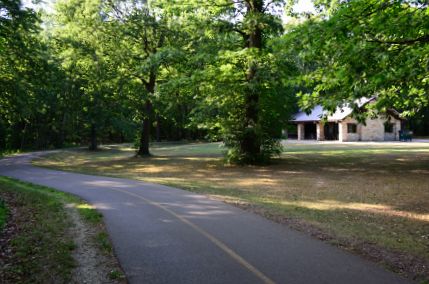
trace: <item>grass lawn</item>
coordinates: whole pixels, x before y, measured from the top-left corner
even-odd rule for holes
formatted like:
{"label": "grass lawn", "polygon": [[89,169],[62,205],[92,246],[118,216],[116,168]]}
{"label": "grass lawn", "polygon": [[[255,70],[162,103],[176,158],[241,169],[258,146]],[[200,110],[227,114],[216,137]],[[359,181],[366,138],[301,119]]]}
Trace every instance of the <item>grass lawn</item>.
{"label": "grass lawn", "polygon": [[254,210],[277,220],[282,220],[298,228],[315,230],[337,243],[351,249],[364,250],[372,246],[396,253],[419,258],[429,264],[429,144],[419,143],[393,143],[299,144],[287,143],[285,152],[269,166],[228,166],[223,164],[222,153],[223,149],[219,143],[183,144],[154,144],[152,150],[153,158],[142,158],[134,157],[134,150],[125,146],[110,146],[101,151],[91,153],[84,150],[70,150],[49,155],[35,162],[36,165],[65,170],[129,178],[170,185],[196,192],[205,193]]}
{"label": "grass lawn", "polygon": [[60,198],[53,193],[45,194],[41,188],[2,177],[0,177],[0,198],[8,202],[7,206],[16,209],[13,222],[16,227],[9,243],[13,252],[5,258],[0,269],[0,282],[7,283],[36,283],[51,282],[63,283],[70,280],[71,271],[74,267],[74,261],[71,254],[74,247],[73,239],[66,233],[70,223]]}
{"label": "grass lawn", "polygon": [[[41,186],[31,184],[0,176],[0,223],[10,217],[10,224],[2,229],[0,225],[0,251],[1,255],[0,262],[0,283],[69,283],[72,279],[72,270],[77,266],[73,255],[76,245],[69,229],[74,225],[65,206],[74,206],[80,214],[81,218],[93,226],[102,225],[102,215],[81,200],[71,195]],[[109,240],[104,237],[105,233],[103,229],[97,238],[102,238],[99,245],[111,251]]]}

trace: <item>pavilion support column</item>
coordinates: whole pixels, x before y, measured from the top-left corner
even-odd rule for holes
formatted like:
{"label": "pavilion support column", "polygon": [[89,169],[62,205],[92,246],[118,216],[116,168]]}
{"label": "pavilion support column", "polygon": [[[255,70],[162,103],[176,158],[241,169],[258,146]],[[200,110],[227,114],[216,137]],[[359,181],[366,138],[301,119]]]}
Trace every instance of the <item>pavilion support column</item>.
{"label": "pavilion support column", "polygon": [[304,140],[304,125],[303,123],[299,123],[297,126],[297,130],[298,134],[297,137],[298,135],[298,140]]}
{"label": "pavilion support column", "polygon": [[343,124],[342,122],[338,122],[338,138],[339,142],[343,142],[344,138],[344,133]]}
{"label": "pavilion support column", "polygon": [[316,129],[317,139],[318,141],[322,141],[325,140],[324,129],[324,123],[322,122],[318,123],[317,122]]}

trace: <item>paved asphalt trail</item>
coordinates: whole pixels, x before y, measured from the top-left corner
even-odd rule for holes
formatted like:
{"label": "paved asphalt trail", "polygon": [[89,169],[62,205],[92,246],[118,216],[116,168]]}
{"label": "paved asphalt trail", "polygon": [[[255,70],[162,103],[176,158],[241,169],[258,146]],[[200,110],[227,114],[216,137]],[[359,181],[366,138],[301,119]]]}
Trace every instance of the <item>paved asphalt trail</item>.
{"label": "paved asphalt trail", "polygon": [[0,175],[13,177],[21,180],[51,187],[80,196],[95,206],[102,213],[116,253],[130,283],[275,283],[366,283],[408,283],[404,279],[374,264],[317,240],[256,215],[208,198],[204,196],[165,186],[124,179],[78,174],[33,167],[28,162],[39,153],[31,153],[0,160]]}

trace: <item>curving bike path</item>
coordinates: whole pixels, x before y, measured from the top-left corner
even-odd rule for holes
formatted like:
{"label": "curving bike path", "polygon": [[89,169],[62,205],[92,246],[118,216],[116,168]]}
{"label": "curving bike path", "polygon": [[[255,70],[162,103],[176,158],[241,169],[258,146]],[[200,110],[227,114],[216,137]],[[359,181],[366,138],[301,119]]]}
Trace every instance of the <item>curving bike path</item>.
{"label": "curving bike path", "polygon": [[367,283],[388,284],[409,282],[405,279],[357,256],[351,254],[253,214],[201,195],[170,187],[131,180],[64,172],[35,167],[30,164],[31,159],[43,153],[31,153],[0,159],[0,174],[36,184],[47,186],[79,196],[95,206],[104,216],[104,220],[118,259],[130,283],[259,283]]}

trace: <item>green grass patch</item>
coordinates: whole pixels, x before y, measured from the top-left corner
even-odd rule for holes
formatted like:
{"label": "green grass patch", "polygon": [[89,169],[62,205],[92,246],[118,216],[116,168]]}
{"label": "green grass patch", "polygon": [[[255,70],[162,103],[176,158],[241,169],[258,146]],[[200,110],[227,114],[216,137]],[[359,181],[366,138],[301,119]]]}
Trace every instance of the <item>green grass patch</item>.
{"label": "green grass patch", "polygon": [[17,150],[0,150],[0,158],[4,158],[3,157],[15,154],[21,153],[23,151]]}
{"label": "green grass patch", "polygon": [[[107,255],[113,258],[113,250],[108,236],[104,227],[102,215],[90,205],[73,195],[42,186],[27,183],[4,177],[0,177],[0,196],[7,195],[18,213],[13,221],[17,223],[18,229],[11,242],[13,253],[7,261],[8,266],[0,268],[0,279],[10,283],[67,283],[71,281],[71,273],[76,264],[72,256],[75,245],[69,233],[69,228],[73,225],[64,206],[72,206],[76,208],[81,218],[87,223],[97,228],[97,233],[94,237],[94,243]],[[119,268],[109,273],[108,278],[113,279],[125,279]],[[0,222],[6,220],[7,216],[6,203],[0,203]]]}
{"label": "green grass patch", "polygon": [[7,283],[65,283],[71,280],[71,272],[75,265],[74,261],[71,254],[74,248],[74,244],[72,239],[67,233],[67,229],[71,224],[64,208],[62,199],[57,198],[54,194],[47,194],[47,189],[3,177],[0,177],[0,194],[8,194],[14,204],[12,205],[18,210],[14,220],[18,228],[16,235],[13,236],[11,243],[13,253],[8,260],[8,266],[1,267],[0,270],[2,277]]}
{"label": "green grass patch", "polygon": [[113,280],[120,280],[125,278],[124,274],[121,271],[117,270],[113,270],[109,272],[109,278]]}
{"label": "green grass patch", "polygon": [[79,203],[81,204],[77,204],[76,207],[77,208],[79,213],[81,216],[85,221],[95,225],[97,224],[101,224],[103,219],[102,214],[95,210],[94,207],[88,204],[84,203]]}
{"label": "green grass patch", "polygon": [[101,232],[97,234],[96,237],[95,237],[98,244],[102,249],[104,251],[107,253],[111,253],[112,251],[112,247],[107,233],[105,232]]}
{"label": "green grass patch", "polygon": [[220,142],[214,143],[174,143],[155,143],[152,145],[151,152],[156,156],[222,156],[227,149]]}

